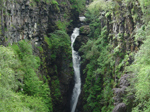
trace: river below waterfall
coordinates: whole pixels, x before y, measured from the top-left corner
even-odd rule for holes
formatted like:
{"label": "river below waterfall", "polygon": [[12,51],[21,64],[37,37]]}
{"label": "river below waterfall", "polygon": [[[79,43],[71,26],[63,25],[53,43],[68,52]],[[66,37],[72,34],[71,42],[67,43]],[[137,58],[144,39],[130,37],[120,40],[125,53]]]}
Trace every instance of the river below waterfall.
{"label": "river below waterfall", "polygon": [[80,93],[81,93],[81,85],[80,70],[80,56],[79,56],[77,51],[74,50],[73,45],[77,36],[79,35],[79,28],[75,28],[71,36],[71,40],[72,54],[73,66],[74,72],[74,76],[75,84],[73,89],[73,93],[71,99],[71,112],[75,112],[76,107]]}

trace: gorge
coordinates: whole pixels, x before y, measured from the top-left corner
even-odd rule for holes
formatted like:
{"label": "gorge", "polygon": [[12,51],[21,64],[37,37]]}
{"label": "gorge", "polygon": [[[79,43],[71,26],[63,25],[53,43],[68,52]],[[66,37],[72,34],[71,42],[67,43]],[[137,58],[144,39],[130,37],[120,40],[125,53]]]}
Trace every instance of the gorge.
{"label": "gorge", "polygon": [[150,27],[150,2],[146,0],[68,0],[1,0],[0,3],[0,112],[149,112],[150,108],[150,77],[149,73],[150,67],[150,49],[150,35],[149,31]]}

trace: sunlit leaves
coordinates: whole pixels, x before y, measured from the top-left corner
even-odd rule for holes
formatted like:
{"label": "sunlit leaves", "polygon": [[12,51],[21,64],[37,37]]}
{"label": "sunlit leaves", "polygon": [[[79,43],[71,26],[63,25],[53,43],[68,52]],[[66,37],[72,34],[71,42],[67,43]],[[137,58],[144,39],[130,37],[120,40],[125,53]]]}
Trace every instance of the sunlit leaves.
{"label": "sunlit leaves", "polygon": [[5,112],[50,112],[52,111],[52,107],[50,94],[50,90],[47,83],[43,83],[43,81],[40,81],[37,74],[37,68],[39,67],[39,63],[40,61],[38,57],[34,56],[32,52],[32,48],[31,44],[25,41],[20,41],[18,45],[17,44],[12,46],[6,47],[4,47],[0,46],[0,105],[0,111]]}
{"label": "sunlit leaves", "polygon": [[134,89],[135,89],[135,93],[136,97],[135,101],[139,101],[138,102],[135,108],[133,108],[133,112],[144,110],[144,112],[148,112],[149,110],[149,106],[150,94],[149,96],[150,90],[150,49],[149,51],[150,46],[149,41],[150,43],[149,32],[148,34],[149,30],[148,26],[150,25],[147,25],[145,30],[144,30],[142,34],[140,33],[139,32],[139,36],[143,34],[144,32],[145,38],[144,43],[140,48],[140,49],[135,56],[135,60],[133,64],[128,68],[128,70],[133,72],[135,75],[133,79],[131,80],[135,82],[130,83],[132,84],[131,88]]}
{"label": "sunlit leaves", "polygon": [[89,6],[88,8],[90,12],[94,13],[98,13],[101,9],[102,12],[104,10],[105,11],[111,8],[112,4],[112,2],[111,1],[99,0],[94,0]]}
{"label": "sunlit leaves", "polygon": [[[15,55],[12,49],[11,48],[1,47],[0,48],[0,69],[1,77],[0,81],[1,85],[4,85],[2,86],[8,89],[17,89],[18,84],[16,83],[19,83],[15,80],[17,80],[15,75],[16,75],[14,68],[18,68],[20,64],[20,62]],[[19,73],[18,75],[20,75]]]}

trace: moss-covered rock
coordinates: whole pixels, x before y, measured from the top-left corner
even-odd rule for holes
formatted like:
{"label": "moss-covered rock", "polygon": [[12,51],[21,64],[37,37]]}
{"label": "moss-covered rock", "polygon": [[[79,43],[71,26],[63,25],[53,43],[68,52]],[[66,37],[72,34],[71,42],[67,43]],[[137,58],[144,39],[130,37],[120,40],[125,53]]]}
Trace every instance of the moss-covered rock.
{"label": "moss-covered rock", "polygon": [[80,34],[83,35],[88,35],[90,32],[90,26],[88,25],[84,25],[80,27]]}

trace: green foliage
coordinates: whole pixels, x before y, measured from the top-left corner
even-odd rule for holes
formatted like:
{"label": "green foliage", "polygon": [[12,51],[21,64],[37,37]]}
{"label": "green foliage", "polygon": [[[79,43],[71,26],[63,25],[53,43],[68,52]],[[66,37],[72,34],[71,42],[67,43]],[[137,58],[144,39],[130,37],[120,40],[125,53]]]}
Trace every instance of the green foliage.
{"label": "green foliage", "polygon": [[97,20],[93,20],[90,25],[91,33],[88,35],[92,38],[96,38],[100,35],[101,31],[101,25],[98,19]]}
{"label": "green foliage", "polygon": [[[24,81],[25,85],[24,88],[24,92],[28,94],[29,95],[33,95],[37,94],[39,90],[39,86],[41,85],[40,82],[37,81],[39,80],[35,70],[39,67],[39,61],[40,61],[38,57],[35,57],[32,53],[32,48],[31,44],[28,44],[28,43],[24,41],[20,41],[19,44],[19,50],[17,47],[13,47],[16,52],[20,52],[19,53],[18,55],[22,63],[23,67],[21,68],[23,72],[24,70],[25,75],[24,73]],[[16,46],[15,44],[14,46]]]}
{"label": "green foliage", "polygon": [[45,107],[45,103],[43,102],[41,97],[37,97],[24,95],[20,93],[16,93],[11,91],[12,90],[7,90],[6,88],[0,87],[1,91],[0,92],[0,100],[1,98],[0,103],[1,103],[0,107],[0,111],[3,112],[41,112],[41,111],[45,112],[49,112],[50,111],[46,108]]}
{"label": "green foliage", "polygon": [[76,10],[76,11],[80,13],[81,12],[85,10],[85,6],[86,0],[70,0],[71,4],[71,7]]}
{"label": "green foliage", "polygon": [[[48,47],[48,51],[50,55],[49,54],[46,58],[46,60],[49,60],[49,72],[51,89],[51,93],[53,105],[55,107],[57,107],[63,103],[61,91],[61,86],[59,81],[61,80],[60,77],[65,74],[65,76],[68,75],[69,77],[70,73],[72,75],[69,71],[69,74],[68,71],[71,67],[72,70],[72,66],[69,66],[73,63],[69,61],[72,59],[71,50],[71,44],[69,35],[64,31],[60,30],[58,30],[53,33],[51,33],[50,32],[49,37],[44,37],[44,41],[47,43]],[[57,108],[53,109],[56,111],[59,111],[59,109]],[[65,63],[69,63],[68,65]]]}
{"label": "green foliage", "polygon": [[150,105],[149,100],[150,102],[150,97],[149,93],[150,93],[149,89],[150,85],[150,79],[149,75],[150,71],[149,72],[150,68],[150,54],[149,50],[150,44],[149,45],[150,40],[149,27],[150,23],[146,26],[145,31],[143,31],[143,33],[139,33],[139,37],[140,35],[142,36],[143,34],[144,32],[145,38],[144,44],[140,47],[140,49],[136,55],[135,54],[135,59],[134,63],[130,66],[129,65],[128,71],[133,72],[135,74],[131,81],[132,83],[130,84],[132,84],[129,89],[130,91],[131,89],[133,90],[128,92],[131,94],[135,94],[136,98],[135,99],[135,107],[133,108],[133,112],[141,111],[148,112],[150,110],[149,105]]}
{"label": "green foliage", "polygon": [[[131,85],[128,91],[128,93],[136,96],[134,101],[132,103],[134,107],[132,110],[134,112],[150,112],[150,97],[149,93],[150,81],[149,72],[150,66],[150,54],[149,50],[150,44],[149,45],[150,39],[150,35],[149,31],[150,27],[150,23],[148,24],[150,17],[150,0],[112,0],[111,2],[107,0],[94,0],[89,6],[86,15],[87,21],[90,22],[90,26],[91,32],[89,36],[90,40],[80,49],[83,53],[83,63],[86,63],[86,66],[84,70],[84,74],[87,75],[85,81],[83,90],[84,94],[84,111],[87,112],[87,111],[96,112],[100,111],[105,112],[111,112],[113,107],[112,94],[112,88],[117,84],[116,77],[120,78],[120,73],[121,75],[125,68],[129,71],[126,72],[131,72],[135,74],[131,80]],[[135,60],[133,64],[127,68],[126,66],[130,64],[128,62],[134,53],[130,53],[128,50],[128,53],[124,52],[126,43],[124,37],[128,37],[130,35],[125,33],[121,33],[109,40],[107,36],[106,30],[101,28],[100,20],[107,18],[111,15],[114,15],[111,17],[115,17],[116,21],[114,22],[120,23],[120,17],[121,13],[126,16],[130,15],[132,17],[134,24],[137,24],[137,26],[141,26],[136,22],[141,20],[140,15],[141,8],[143,14],[142,18],[145,24],[140,28],[136,27],[135,29],[136,31],[134,36],[135,38],[136,45],[139,46],[144,42],[144,43],[140,48],[139,52],[135,56]],[[130,12],[124,10],[123,5],[129,8]],[[106,21],[101,21],[103,24],[107,24]],[[115,45],[111,46],[109,41]],[[129,101],[127,104],[128,105]]]}
{"label": "green foliage", "polygon": [[[125,0],[125,2],[127,5],[130,4],[135,4],[139,6],[140,7],[141,7],[143,13],[143,17],[142,18],[144,22],[148,23],[150,18],[150,1],[148,0]],[[134,15],[137,17],[138,17],[138,15]],[[135,16],[134,18],[136,19]],[[140,17],[140,19],[141,19],[141,18]]]}
{"label": "green foliage", "polygon": [[[64,53],[71,56],[70,40],[70,37],[68,36],[69,35],[64,32],[65,31],[58,30],[56,31],[55,32],[50,34],[50,38],[46,37],[44,37],[45,42],[48,44],[49,49],[51,49],[51,55],[52,61],[56,61],[55,60],[57,57],[61,52],[66,52]],[[64,55],[63,57],[65,57]]]}
{"label": "green foliage", "polygon": [[64,21],[63,22],[61,21],[57,21],[56,24],[59,30],[66,31],[67,26],[71,23]]}
{"label": "green foliage", "polygon": [[62,16],[66,19],[68,18],[68,15],[66,13]]}
{"label": "green foliage", "polygon": [[46,36],[44,36],[44,40],[48,46],[50,48],[51,48],[51,44],[50,39]]}
{"label": "green foliage", "polygon": [[32,52],[32,48],[31,44],[25,41],[21,41],[17,44],[13,44],[12,46],[6,47],[0,47],[0,75],[1,73],[0,82],[0,103],[1,103],[0,107],[0,111],[5,112],[3,111],[14,112],[23,112],[21,111],[30,112],[52,112],[52,105],[50,93],[50,90],[47,83],[43,83],[43,81],[40,81],[37,74],[40,61],[38,57],[34,56]]}
{"label": "green foliage", "polygon": [[56,0],[52,0],[51,3],[52,4],[57,5],[58,7],[58,2]]}
{"label": "green foliage", "polygon": [[147,8],[149,7],[150,3],[150,1],[146,0],[139,0],[139,2],[143,12],[145,13],[149,10]]}
{"label": "green foliage", "polygon": [[95,0],[89,5],[88,9],[91,13],[98,14],[100,10],[101,11],[105,11],[110,10],[112,6],[112,2],[111,1],[99,0]]}
{"label": "green foliage", "polygon": [[63,5],[67,5],[67,3],[66,2],[62,2]]}
{"label": "green foliage", "polygon": [[51,3],[53,5],[54,5],[55,12],[56,10],[59,14],[60,10],[59,5],[57,1],[55,0],[51,0],[50,4]]}
{"label": "green foliage", "polygon": [[20,70],[17,70],[19,67],[21,63],[20,62],[15,54],[12,50],[11,48],[8,48],[0,46],[0,72],[1,74],[0,85],[3,85],[4,88],[9,89],[17,90],[19,85],[21,84],[17,81],[16,82],[17,78],[23,79],[22,78],[22,76],[20,76],[24,73]]}
{"label": "green foliage", "polygon": [[146,37],[145,26],[144,24],[143,26],[140,27],[142,28],[137,29],[135,36],[135,40],[137,41],[141,41],[145,40]]}
{"label": "green foliage", "polygon": [[60,90],[60,86],[58,77],[56,76],[55,75],[52,79],[51,85],[52,95],[54,96],[53,99],[53,103],[55,104],[57,102],[62,102],[61,94]]}
{"label": "green foliage", "polygon": [[43,49],[41,46],[36,47],[38,48],[41,53],[43,53],[44,50]]}
{"label": "green foliage", "polygon": [[80,32],[83,32],[84,31],[84,27],[80,27]]}
{"label": "green foliage", "polygon": [[[84,73],[88,74],[87,75],[84,86],[83,90],[84,92],[84,99],[86,102],[83,107],[85,112],[89,111],[98,112],[102,110],[104,112],[108,111],[109,112],[111,111],[113,106],[112,103],[112,99],[111,99],[113,94],[111,89],[114,85],[113,84],[115,83],[111,82],[112,76],[112,71],[114,68],[114,63],[112,63],[112,58],[109,54],[109,50],[108,49],[109,47],[107,37],[107,31],[105,26],[101,31],[100,34],[95,34],[95,36],[99,36],[95,39],[92,39],[87,42],[86,44],[81,47],[80,51],[84,53],[85,53],[82,58],[83,58],[83,63],[87,63],[85,70],[84,68]],[[105,106],[106,104],[107,108]],[[99,27],[98,25],[97,27]]]}
{"label": "green foliage", "polygon": [[[33,7],[34,7],[39,3],[43,2],[47,4],[49,4],[55,0],[30,0],[30,4],[29,5]],[[56,2],[57,2],[57,1],[56,0]]]}

